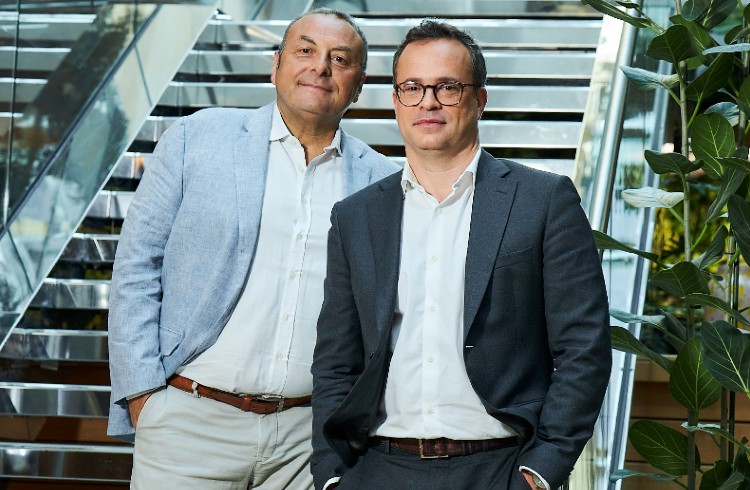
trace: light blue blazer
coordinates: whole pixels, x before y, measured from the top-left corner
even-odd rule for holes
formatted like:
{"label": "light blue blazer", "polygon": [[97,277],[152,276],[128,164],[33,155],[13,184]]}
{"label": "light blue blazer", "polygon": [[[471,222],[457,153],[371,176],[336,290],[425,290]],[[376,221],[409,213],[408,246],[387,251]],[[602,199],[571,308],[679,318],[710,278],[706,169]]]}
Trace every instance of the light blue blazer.
{"label": "light blue blazer", "polygon": [[[134,433],[125,397],[163,386],[179,366],[188,362],[214,343],[235,307],[251,266],[258,236],[265,186],[273,103],[255,110],[215,108],[203,110],[175,122],[161,137],[136,192],[122,229],[113,271],[109,316],[109,361],[112,386],[108,433],[131,441]],[[342,132],[341,145],[344,165],[345,195],[350,194],[397,171],[398,166],[357,139]]]}

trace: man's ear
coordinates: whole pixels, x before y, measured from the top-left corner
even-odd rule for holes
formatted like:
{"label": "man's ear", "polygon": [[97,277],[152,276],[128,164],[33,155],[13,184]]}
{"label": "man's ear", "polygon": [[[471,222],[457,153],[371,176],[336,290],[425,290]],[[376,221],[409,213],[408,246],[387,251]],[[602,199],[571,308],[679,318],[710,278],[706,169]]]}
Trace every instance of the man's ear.
{"label": "man's ear", "polygon": [[477,119],[481,119],[488,100],[488,93],[486,87],[480,87],[476,89],[476,97],[478,105],[477,112]]}
{"label": "man's ear", "polygon": [[275,86],[275,81],[277,68],[280,61],[280,55],[278,51],[274,53],[274,57],[272,67],[271,77],[271,81]]}
{"label": "man's ear", "polygon": [[357,89],[356,93],[352,102],[355,103],[358,99],[360,94],[361,94],[366,78],[366,74],[363,73],[360,79],[358,88]]}

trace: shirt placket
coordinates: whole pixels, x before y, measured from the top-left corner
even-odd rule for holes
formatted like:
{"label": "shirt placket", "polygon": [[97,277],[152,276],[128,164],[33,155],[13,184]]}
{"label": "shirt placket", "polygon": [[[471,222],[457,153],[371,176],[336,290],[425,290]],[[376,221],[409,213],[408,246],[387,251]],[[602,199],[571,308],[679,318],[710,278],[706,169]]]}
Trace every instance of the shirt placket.
{"label": "shirt placket", "polygon": [[307,166],[303,147],[293,136],[286,143],[285,148],[292,162],[296,173],[297,193],[299,197],[296,208],[292,238],[281,304],[281,315],[278,323],[284,327],[277,330],[285,333],[286,337],[278,339],[276,357],[276,364],[279,368],[273,376],[277,379],[279,393],[283,392],[288,377],[289,367],[289,359],[296,322],[301,282],[304,278],[302,269],[311,223],[311,197],[312,181],[314,174],[314,165]]}
{"label": "shirt placket", "polygon": [[425,222],[429,223],[426,235],[423,262],[425,269],[424,279],[425,303],[424,323],[422,327],[422,391],[424,411],[424,429],[427,434],[433,434],[440,433],[441,428],[440,419],[440,408],[438,404],[440,390],[439,386],[439,361],[438,357],[439,349],[436,341],[442,329],[441,319],[445,312],[441,311],[442,307],[440,285],[444,280],[441,267],[439,266],[440,256],[440,244],[444,238],[443,234],[445,217],[443,207],[433,205],[425,217]]}

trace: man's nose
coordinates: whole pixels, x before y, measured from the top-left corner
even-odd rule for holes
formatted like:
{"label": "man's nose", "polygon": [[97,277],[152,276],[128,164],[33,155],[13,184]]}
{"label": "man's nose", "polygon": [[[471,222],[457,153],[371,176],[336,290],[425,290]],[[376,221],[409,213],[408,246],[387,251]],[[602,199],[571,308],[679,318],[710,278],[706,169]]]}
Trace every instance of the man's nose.
{"label": "man's nose", "polygon": [[326,76],[330,75],[331,71],[331,61],[329,55],[321,55],[316,57],[313,61],[313,68],[318,74],[322,76]]}
{"label": "man's nose", "polygon": [[436,91],[435,87],[425,87],[425,92],[421,102],[420,103],[420,107],[426,109],[438,109],[442,107],[442,104],[437,100]]}

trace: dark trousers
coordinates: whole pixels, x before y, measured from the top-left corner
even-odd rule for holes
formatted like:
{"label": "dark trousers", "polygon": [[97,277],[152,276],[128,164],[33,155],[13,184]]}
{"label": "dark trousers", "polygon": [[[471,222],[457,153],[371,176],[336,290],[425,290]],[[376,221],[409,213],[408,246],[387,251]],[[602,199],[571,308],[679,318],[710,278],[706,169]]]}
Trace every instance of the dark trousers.
{"label": "dark trousers", "polygon": [[376,490],[380,489],[399,490],[425,489],[430,490],[530,490],[528,485],[518,470],[516,462],[519,448],[515,447],[501,449],[465,456],[459,456],[442,459],[422,459],[417,455],[382,445],[371,446],[358,460],[357,463],[344,474],[337,489],[342,490]]}

